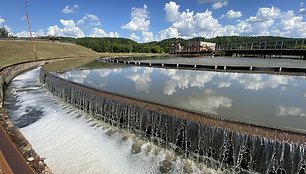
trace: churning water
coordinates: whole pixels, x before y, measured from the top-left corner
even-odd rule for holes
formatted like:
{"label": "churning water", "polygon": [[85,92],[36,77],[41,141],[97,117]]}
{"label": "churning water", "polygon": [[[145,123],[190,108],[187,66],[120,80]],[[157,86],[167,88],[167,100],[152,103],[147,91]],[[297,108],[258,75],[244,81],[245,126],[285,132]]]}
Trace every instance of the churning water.
{"label": "churning water", "polygon": [[14,123],[21,128],[20,130],[29,141],[37,153],[43,158],[54,173],[119,173],[158,173],[162,172],[177,173],[220,173],[200,164],[196,163],[190,160],[184,159],[170,151],[156,146],[150,143],[138,139],[135,135],[116,128],[112,127],[94,119],[85,113],[78,110],[52,96],[39,81],[38,77],[40,69],[38,68],[15,77],[8,89],[5,104]]}

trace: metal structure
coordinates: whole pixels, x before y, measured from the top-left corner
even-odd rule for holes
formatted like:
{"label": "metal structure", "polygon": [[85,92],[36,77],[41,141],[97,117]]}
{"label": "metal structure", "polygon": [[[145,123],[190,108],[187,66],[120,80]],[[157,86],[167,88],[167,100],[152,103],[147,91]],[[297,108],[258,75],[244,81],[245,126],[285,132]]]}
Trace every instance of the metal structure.
{"label": "metal structure", "polygon": [[251,54],[256,55],[263,55],[264,57],[276,55],[280,57],[283,55],[286,55],[301,56],[302,60],[306,58],[306,40],[304,39],[298,39],[294,40],[286,40],[270,42],[261,42],[241,43],[237,43],[221,45],[217,45],[216,47],[216,51],[222,51],[226,53],[239,55]]}
{"label": "metal structure", "polygon": [[235,43],[220,45],[216,45],[214,49],[210,50],[196,51],[176,51],[170,52],[171,55],[187,57],[191,57],[212,56],[221,52],[223,52],[228,55],[236,54],[237,57],[242,56],[261,56],[265,58],[268,57],[272,58],[273,57],[277,57],[281,58],[283,56],[295,56],[295,59],[299,57],[304,60],[306,59],[306,39],[294,39],[296,40],[289,39],[291,40],[272,41],[274,42],[269,41],[263,42],[253,42]]}

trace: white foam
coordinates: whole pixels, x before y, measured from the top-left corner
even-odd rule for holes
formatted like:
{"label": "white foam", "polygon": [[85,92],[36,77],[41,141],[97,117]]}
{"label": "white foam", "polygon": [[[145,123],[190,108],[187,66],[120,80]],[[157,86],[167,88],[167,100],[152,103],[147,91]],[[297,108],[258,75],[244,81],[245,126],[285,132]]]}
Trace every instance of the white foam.
{"label": "white foam", "polygon": [[[87,123],[85,119],[75,117],[77,113],[73,112],[67,114],[71,107],[64,108],[56,104],[52,99],[50,102],[49,98],[54,98],[49,94],[48,96],[42,88],[41,93],[21,92],[16,93],[20,101],[17,103],[22,106],[12,114],[20,116],[26,107],[32,107],[44,111],[44,117],[32,124],[21,129],[21,131],[29,141],[40,156],[43,157],[48,165],[54,173],[130,173],[156,173],[158,170],[151,158],[144,155],[131,153],[131,142],[122,141],[119,137],[107,135],[102,129],[96,129],[89,126],[93,123]],[[21,75],[14,80],[12,84],[14,89],[22,88],[29,85],[29,81],[35,82],[32,80],[38,77],[38,69]],[[67,104],[59,103],[64,106]]]}
{"label": "white foam", "polygon": [[[108,134],[108,129],[103,129],[105,124],[97,121],[93,119],[84,113],[57,99],[47,92],[38,81],[39,68],[19,76],[13,81],[11,87],[14,94],[18,99],[17,104],[21,106],[16,110],[12,112],[12,116],[17,118],[24,113],[26,108],[29,107],[43,111],[43,117],[34,123],[20,129],[24,135],[32,145],[35,150],[45,161],[54,173],[68,174],[91,173],[115,174],[134,173],[159,173],[159,167],[161,162],[165,157],[166,150],[162,148],[156,157],[152,149],[148,154],[146,148],[151,143],[146,143],[142,145],[142,151],[137,154],[132,154],[132,140],[126,141],[122,141],[122,134],[118,133]],[[176,157],[172,163],[173,167],[168,173],[183,173],[183,163],[181,157]],[[204,173],[201,171],[193,165],[194,173]],[[214,173],[213,170],[205,168],[205,170]],[[34,89],[31,86],[39,86]],[[93,124],[100,125],[91,127]]]}

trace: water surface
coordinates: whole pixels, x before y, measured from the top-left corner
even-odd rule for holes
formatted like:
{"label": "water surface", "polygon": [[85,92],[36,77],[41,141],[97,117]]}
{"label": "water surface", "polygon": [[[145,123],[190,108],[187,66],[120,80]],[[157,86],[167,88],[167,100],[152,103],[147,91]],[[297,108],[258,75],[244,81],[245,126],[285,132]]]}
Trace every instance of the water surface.
{"label": "water surface", "polygon": [[57,74],[62,78],[104,91],[151,102],[206,114],[224,119],[232,120],[288,130],[306,133],[306,128],[304,123],[306,122],[306,78],[303,76],[294,76],[262,74],[233,73],[221,72],[169,69],[145,67],[141,67],[127,66],[129,67],[77,70]]}

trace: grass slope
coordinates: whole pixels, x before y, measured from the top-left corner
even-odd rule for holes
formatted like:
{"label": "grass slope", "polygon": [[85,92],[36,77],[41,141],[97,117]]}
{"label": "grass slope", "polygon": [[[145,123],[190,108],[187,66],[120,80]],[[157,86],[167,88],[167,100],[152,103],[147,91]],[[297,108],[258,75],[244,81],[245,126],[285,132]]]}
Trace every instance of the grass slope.
{"label": "grass slope", "polygon": [[[37,54],[39,60],[46,59],[54,58],[75,57],[82,57],[89,58],[98,57],[99,54],[91,50],[81,46],[72,44],[64,43],[57,43],[42,41],[34,41],[35,46]],[[0,69],[13,64],[27,61],[34,60],[34,54],[31,41],[19,40],[0,40]]]}

